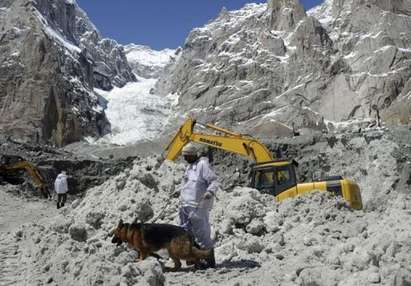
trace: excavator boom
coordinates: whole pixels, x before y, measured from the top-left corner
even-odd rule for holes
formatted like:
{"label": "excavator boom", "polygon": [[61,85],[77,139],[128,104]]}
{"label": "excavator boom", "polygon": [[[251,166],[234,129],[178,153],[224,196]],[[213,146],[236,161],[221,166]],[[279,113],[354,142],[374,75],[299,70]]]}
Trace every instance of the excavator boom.
{"label": "excavator boom", "polygon": [[36,187],[42,187],[47,184],[39,172],[33,165],[26,161],[19,161],[9,166],[5,166],[3,170],[9,171],[26,170],[26,171],[32,179]]}
{"label": "excavator boom", "polygon": [[219,149],[235,153],[246,157],[258,163],[268,162],[273,160],[271,153],[266,147],[266,146],[254,138],[243,135],[209,124],[203,125],[205,127],[224,134],[224,135],[205,134],[198,132],[194,132],[194,127],[197,122],[190,117],[180,128],[166,149],[167,153],[165,158],[169,160],[175,160],[181,153],[184,146],[190,142],[195,142],[210,146]]}

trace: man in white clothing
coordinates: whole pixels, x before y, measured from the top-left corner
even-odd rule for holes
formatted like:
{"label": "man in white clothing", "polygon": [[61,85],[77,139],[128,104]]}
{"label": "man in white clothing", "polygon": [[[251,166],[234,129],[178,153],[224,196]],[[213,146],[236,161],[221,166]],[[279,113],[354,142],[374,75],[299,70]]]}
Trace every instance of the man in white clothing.
{"label": "man in white clothing", "polygon": [[67,199],[68,185],[67,180],[67,176],[65,171],[62,171],[57,177],[54,184],[55,190],[57,194],[57,209],[63,207]]}
{"label": "man in white clothing", "polygon": [[207,264],[200,267],[215,267],[214,246],[214,242],[211,238],[211,232],[209,220],[209,216],[213,203],[214,198],[219,187],[217,177],[211,168],[207,157],[199,157],[199,150],[194,144],[190,143],[183,148],[182,154],[188,165],[184,177],[184,183],[180,193],[180,206],[179,211],[180,225],[188,231],[192,233],[197,243],[201,248],[211,250],[210,258],[206,259]]}

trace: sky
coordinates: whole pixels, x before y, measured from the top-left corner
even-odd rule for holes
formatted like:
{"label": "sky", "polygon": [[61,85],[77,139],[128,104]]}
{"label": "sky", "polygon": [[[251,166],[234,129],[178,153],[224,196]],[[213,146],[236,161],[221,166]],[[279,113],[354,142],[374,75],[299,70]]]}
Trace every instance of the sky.
{"label": "sky", "polygon": [[[122,44],[127,44],[131,43],[147,45],[154,49],[159,50],[166,48],[176,48],[183,45],[186,38],[189,33],[193,28],[203,26],[210,20],[215,18],[224,6],[229,10],[234,10],[239,9],[247,3],[264,3],[268,0],[114,0],[77,0],[78,5],[85,11],[91,20],[104,37],[108,37],[114,39]],[[323,2],[323,0],[299,0],[306,10]]]}

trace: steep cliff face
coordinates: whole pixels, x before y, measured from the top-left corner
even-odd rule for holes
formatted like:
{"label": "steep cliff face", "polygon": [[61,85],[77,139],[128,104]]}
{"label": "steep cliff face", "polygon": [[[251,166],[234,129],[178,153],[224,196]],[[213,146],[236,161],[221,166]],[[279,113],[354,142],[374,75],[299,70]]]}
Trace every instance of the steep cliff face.
{"label": "steep cliff face", "polygon": [[113,41],[101,38],[97,31],[74,1],[62,0],[45,1],[15,0],[17,1],[1,1],[0,6],[0,124],[2,132],[24,141],[47,142],[58,145],[63,145],[80,139],[85,135],[99,136],[108,132],[110,128],[102,107],[104,103],[93,91],[94,87],[109,89],[114,85],[122,86],[127,82],[136,80],[128,65],[122,48]]}
{"label": "steep cliff face", "polygon": [[[408,1],[370,0],[360,1],[328,0],[320,7],[305,13],[298,0],[271,0],[265,5],[250,4],[237,11],[222,11],[216,19],[205,26],[193,30],[186,41],[180,56],[173,65],[168,67],[169,73],[159,81],[157,88],[160,93],[178,93],[181,112],[189,112],[206,121],[217,121],[229,126],[241,125],[249,129],[276,132],[280,135],[289,133],[291,126],[323,129],[327,121],[340,121],[356,118],[374,118],[377,110],[381,111],[386,121],[397,121],[399,112],[393,108],[400,99],[409,102],[411,67],[411,19]],[[401,119],[409,117],[410,112],[404,111],[405,115]]]}
{"label": "steep cliff face", "polygon": [[384,121],[392,123],[409,123],[411,118],[410,98],[411,52],[411,2],[407,1],[376,0],[360,1],[333,1],[327,0],[322,6],[310,12],[319,19],[329,34],[337,51],[334,62],[340,67],[340,72],[334,75],[335,78],[345,78],[338,83],[327,85],[334,90],[334,96],[340,97],[345,96],[354,102],[350,116],[361,117],[373,115],[377,110],[381,110]]}

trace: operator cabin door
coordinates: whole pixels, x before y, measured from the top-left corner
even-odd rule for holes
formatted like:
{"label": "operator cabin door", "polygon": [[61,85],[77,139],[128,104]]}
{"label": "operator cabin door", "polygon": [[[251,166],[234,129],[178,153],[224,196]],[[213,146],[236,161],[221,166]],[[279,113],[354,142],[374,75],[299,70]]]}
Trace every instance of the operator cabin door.
{"label": "operator cabin door", "polygon": [[275,169],[275,178],[274,178],[276,185],[275,192],[275,196],[276,196],[287,190],[291,189],[292,187],[296,186],[296,178],[295,171],[292,165],[288,164],[289,165],[280,166],[276,166]]}
{"label": "operator cabin door", "polygon": [[271,166],[259,169],[258,168],[254,170],[254,174],[252,186],[257,189],[264,193],[267,193],[276,196],[289,189],[296,185],[296,178],[294,169],[290,163],[289,165],[279,166]]}

